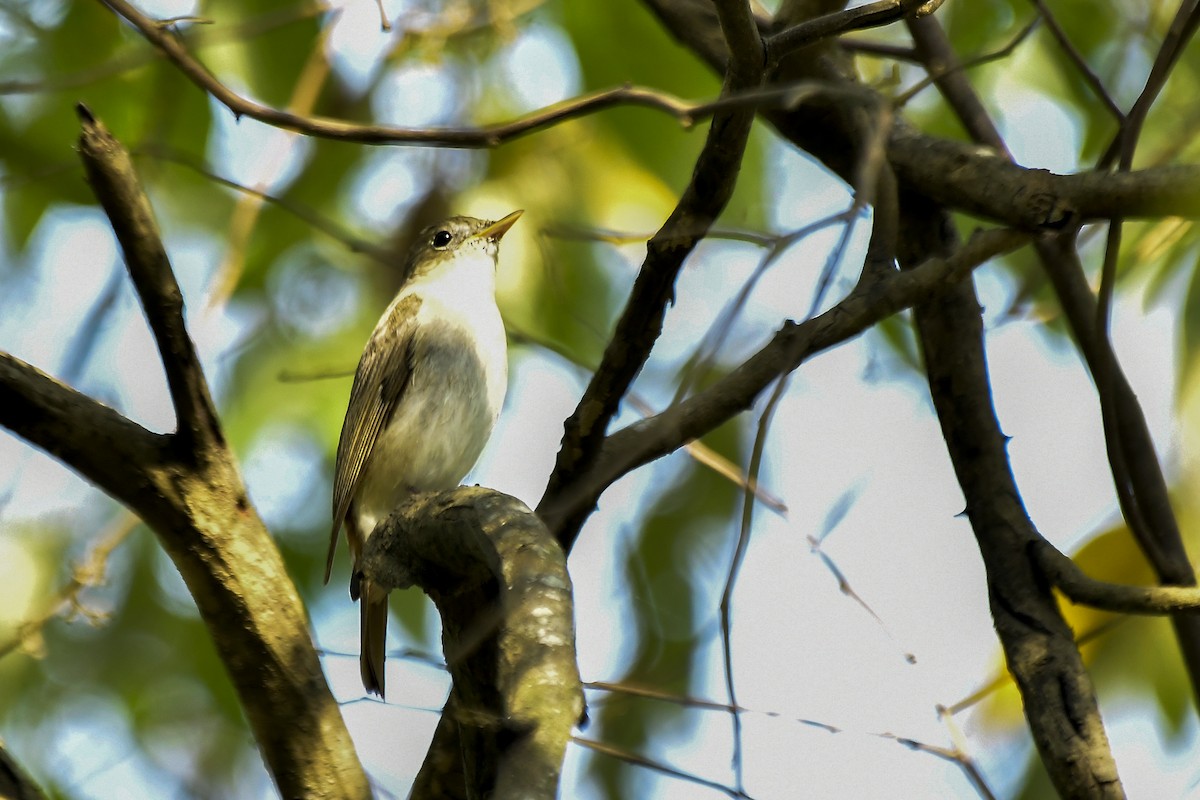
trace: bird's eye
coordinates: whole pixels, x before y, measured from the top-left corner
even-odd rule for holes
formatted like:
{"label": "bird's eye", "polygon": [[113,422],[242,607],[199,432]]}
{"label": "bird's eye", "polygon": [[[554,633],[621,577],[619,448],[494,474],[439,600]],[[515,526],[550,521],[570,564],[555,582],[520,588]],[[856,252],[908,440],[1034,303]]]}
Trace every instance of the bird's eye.
{"label": "bird's eye", "polygon": [[433,235],[432,243],[435,248],[444,248],[451,242],[452,238],[451,233],[445,230],[440,230]]}

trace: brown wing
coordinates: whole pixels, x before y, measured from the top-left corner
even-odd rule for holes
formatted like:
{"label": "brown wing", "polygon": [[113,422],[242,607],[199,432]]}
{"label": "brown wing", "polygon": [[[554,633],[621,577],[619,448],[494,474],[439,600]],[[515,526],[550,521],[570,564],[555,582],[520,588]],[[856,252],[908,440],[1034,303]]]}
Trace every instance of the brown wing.
{"label": "brown wing", "polygon": [[416,315],[421,303],[417,296],[409,296],[400,301],[392,311],[387,325],[378,327],[366,345],[354,377],[346,416],[341,433],[336,457],[333,490],[333,521],[324,582],[329,580],[340,531],[379,434],[401,400],[411,375],[416,328]]}

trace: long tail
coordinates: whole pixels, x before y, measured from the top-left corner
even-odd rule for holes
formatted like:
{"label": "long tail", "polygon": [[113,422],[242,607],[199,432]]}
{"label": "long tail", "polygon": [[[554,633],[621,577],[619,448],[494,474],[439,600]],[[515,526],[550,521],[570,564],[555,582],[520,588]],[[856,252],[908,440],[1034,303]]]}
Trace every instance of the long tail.
{"label": "long tail", "polygon": [[364,580],[361,584],[360,617],[361,650],[360,659],[360,672],[364,687],[367,692],[376,694],[383,698],[385,693],[384,667],[388,609],[387,595],[374,589],[369,582]]}

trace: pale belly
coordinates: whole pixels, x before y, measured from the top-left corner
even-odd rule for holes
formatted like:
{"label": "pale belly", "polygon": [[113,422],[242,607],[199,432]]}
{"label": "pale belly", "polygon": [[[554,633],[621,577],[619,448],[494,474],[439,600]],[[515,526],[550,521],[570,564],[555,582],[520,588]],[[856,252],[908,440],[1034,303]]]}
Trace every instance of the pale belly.
{"label": "pale belly", "polygon": [[487,442],[502,406],[507,376],[507,368],[503,329],[497,316],[495,329],[473,348],[460,332],[448,328],[428,337],[413,371],[411,382],[392,417],[378,438],[355,496],[353,508],[364,536],[411,493],[446,490],[457,486],[474,465]]}

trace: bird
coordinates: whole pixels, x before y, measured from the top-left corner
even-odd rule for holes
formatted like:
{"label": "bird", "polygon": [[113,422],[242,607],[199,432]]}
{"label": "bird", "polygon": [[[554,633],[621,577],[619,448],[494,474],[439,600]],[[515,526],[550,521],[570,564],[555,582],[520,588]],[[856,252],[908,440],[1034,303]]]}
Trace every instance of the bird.
{"label": "bird", "polygon": [[422,230],[411,245],[405,266],[405,281],[373,330],[356,369],[336,454],[332,500],[333,520],[324,581],[328,582],[343,526],[353,562],[349,595],[360,604],[361,651],[360,671],[365,691],[385,697],[384,667],[387,620],[387,593],[362,576],[361,561],[364,545],[376,525],[412,494],[454,489],[475,464],[491,434],[502,407],[507,387],[507,338],[494,293],[499,241],[523,213],[520,209],[496,221],[457,215]]}

